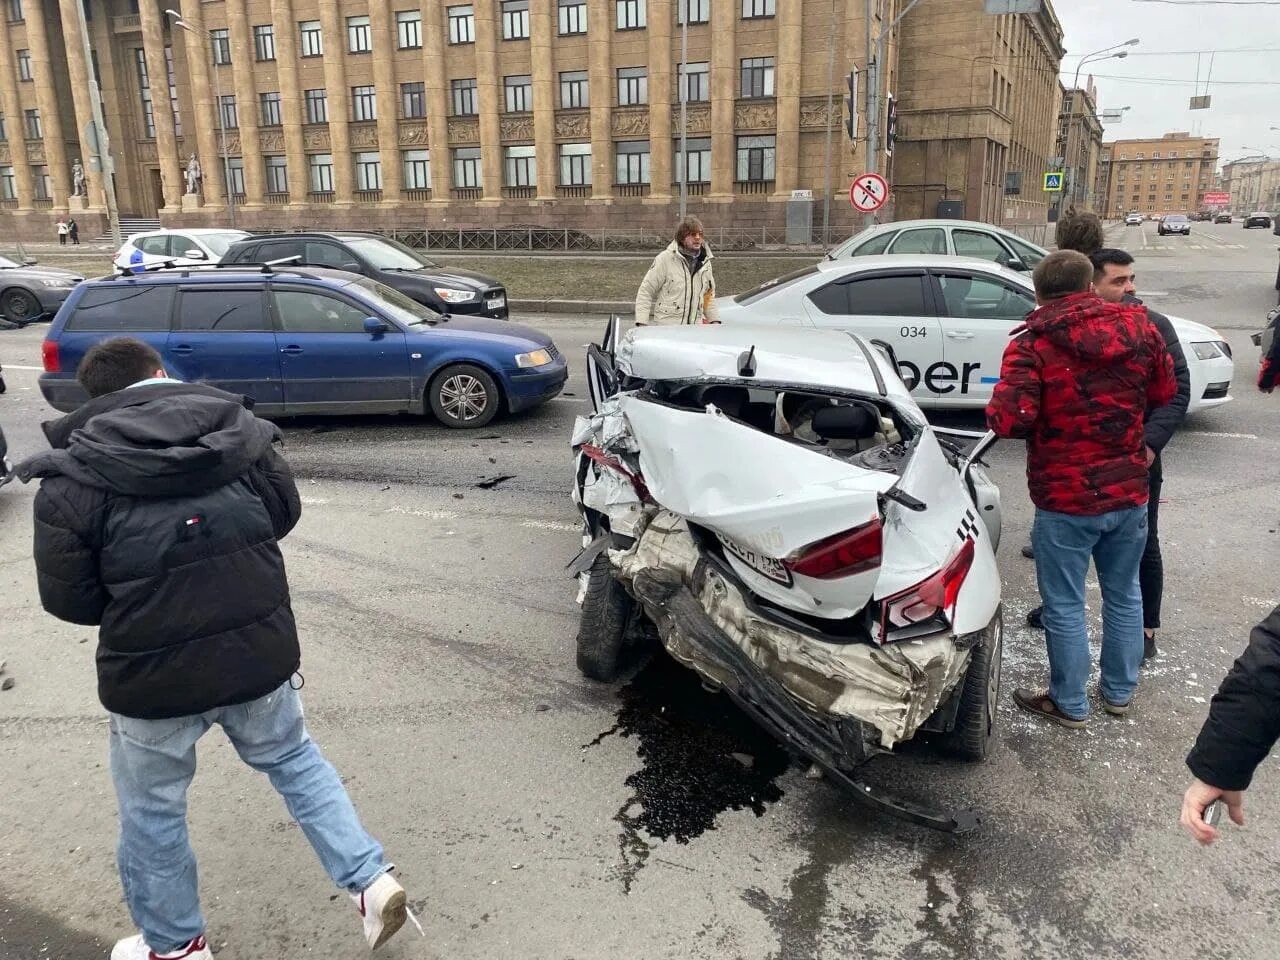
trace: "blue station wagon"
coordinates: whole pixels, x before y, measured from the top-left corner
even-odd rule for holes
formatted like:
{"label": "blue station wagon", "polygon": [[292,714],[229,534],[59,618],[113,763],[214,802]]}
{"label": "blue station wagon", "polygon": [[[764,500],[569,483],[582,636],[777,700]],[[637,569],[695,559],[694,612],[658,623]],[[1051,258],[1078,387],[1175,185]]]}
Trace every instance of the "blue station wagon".
{"label": "blue station wagon", "polygon": [[188,382],[201,382],[251,398],[261,415],[432,413],[447,427],[481,428],[501,412],[517,412],[548,401],[562,390],[568,375],[567,363],[549,336],[530,327],[479,317],[446,317],[376,281],[328,268],[267,268],[181,269],[102,278],[80,284],[57,313],[43,346],[42,395],[56,410],[71,411],[88,399],[74,377],[79,362],[94,343],[116,336],[134,336],[160,351],[168,374]]}

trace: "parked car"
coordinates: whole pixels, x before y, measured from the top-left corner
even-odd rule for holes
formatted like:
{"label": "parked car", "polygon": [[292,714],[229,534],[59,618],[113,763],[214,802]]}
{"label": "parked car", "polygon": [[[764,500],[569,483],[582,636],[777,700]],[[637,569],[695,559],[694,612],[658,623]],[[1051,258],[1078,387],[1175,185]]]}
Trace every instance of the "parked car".
{"label": "parked car", "polygon": [[[986,261],[968,258],[893,255],[822,263],[765,283],[743,294],[716,300],[723,324],[749,323],[849,331],[888,342],[896,353],[902,377],[919,405],[943,408],[984,408],[999,377],[1002,356],[1009,336],[1035,306],[1034,289],[1029,277]],[[1171,317],[1187,358],[1192,386],[1191,411],[1227,403],[1234,369],[1227,340],[1206,325]]]}
{"label": "parked car", "polygon": [[1006,230],[983,222],[942,219],[893,222],[870,227],[836,247],[826,257],[830,260],[885,254],[947,254],[976,257],[994,262],[1015,270],[1031,270],[1048,254],[1046,250]]}
{"label": "parked car", "polygon": [[1142,215],[1137,213],[1131,213],[1126,216],[1124,222],[1126,226],[1141,225],[1143,221]]}
{"label": "parked car", "polygon": [[995,436],[932,429],[901,383],[887,350],[859,336],[820,331],[696,325],[634,329],[618,342],[615,317],[602,345],[588,348],[588,366],[594,413],[576,421],[574,498],[584,520],[584,549],[570,566],[581,578],[582,613],[577,642],[577,666],[591,679],[612,680],[633,624],[648,619],[671,656],[728,695],[783,742],[803,752],[855,797],[928,825],[953,830],[972,824],[967,818],[904,807],[855,779],[857,766],[926,730],[937,733],[950,752],[966,759],[982,760],[994,742],[1002,658],[1001,586],[995,558],[1001,529],[1000,494],[978,460]]}
{"label": "parked car", "polygon": [[117,269],[137,270],[168,263],[178,266],[213,265],[219,263],[232,243],[250,236],[247,232],[240,230],[213,228],[193,228],[178,230],[164,229],[130,235],[115,255],[113,262]]}
{"label": "parked car", "polygon": [[1245,229],[1249,229],[1253,227],[1272,228],[1272,218],[1270,214],[1265,212],[1253,212],[1243,219],[1243,225]]}
{"label": "parked car", "polygon": [[39,266],[35,260],[29,259],[21,263],[0,255],[0,327],[23,326],[54,314],[76,285],[85,279],[82,275],[66,270]]}
{"label": "parked car", "polygon": [[253,270],[226,268],[214,271],[162,270],[104,278],[83,283],[58,313],[43,344],[44,370],[39,383],[45,399],[59,411],[73,410],[87,398],[74,377],[78,363],[90,346],[110,336],[131,335],[150,343],[163,355],[168,373],[183,380],[204,382],[254,399],[256,412],[268,415],[386,413],[432,414],[447,427],[482,427],[501,411],[514,413],[540,404],[561,392],[568,375],[567,365],[551,338],[538,330],[488,318],[445,317],[376,281],[339,271],[308,268]]}
{"label": "parked car", "polygon": [[1224,224],[1222,223],[1230,224],[1232,221],[1232,215],[1228,212],[1219,212],[1214,218],[1213,222],[1216,224]]}
{"label": "parked car", "polygon": [[294,258],[293,263],[346,270],[386,284],[425,306],[442,313],[477,315],[502,319],[508,316],[506,289],[499,280],[477,272],[438,264],[405,245],[372,233],[346,232],[342,233],[309,233],[259,236],[234,244],[224,260],[229,264],[264,263]]}
{"label": "parked car", "polygon": [[1163,217],[1159,222],[1157,228],[1158,235],[1177,234],[1191,236],[1191,223],[1187,216],[1180,214],[1171,214]]}

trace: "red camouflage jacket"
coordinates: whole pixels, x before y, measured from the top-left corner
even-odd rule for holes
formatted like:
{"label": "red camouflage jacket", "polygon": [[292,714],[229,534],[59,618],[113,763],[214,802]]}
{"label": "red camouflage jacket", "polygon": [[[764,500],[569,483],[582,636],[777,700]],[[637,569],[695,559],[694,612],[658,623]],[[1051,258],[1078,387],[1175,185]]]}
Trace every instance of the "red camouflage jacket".
{"label": "red camouflage jacket", "polygon": [[1001,375],[986,412],[989,426],[1000,437],[1026,438],[1028,449],[1027,477],[1032,500],[1041,509],[1076,515],[1094,515],[1145,504],[1148,498],[1148,470],[1145,457],[1143,426],[1147,410],[1169,403],[1176,391],[1173,363],[1162,338],[1140,306],[1109,303],[1089,291],[1057,299],[1033,311],[1004,352]]}

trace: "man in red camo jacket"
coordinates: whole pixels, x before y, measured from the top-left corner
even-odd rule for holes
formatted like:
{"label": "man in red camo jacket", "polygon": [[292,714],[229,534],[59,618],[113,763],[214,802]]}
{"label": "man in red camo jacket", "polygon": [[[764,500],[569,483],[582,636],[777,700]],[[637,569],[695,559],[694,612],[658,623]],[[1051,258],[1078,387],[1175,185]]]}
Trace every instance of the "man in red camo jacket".
{"label": "man in red camo jacket", "polygon": [[1092,291],[1093,264],[1075,251],[1057,251],[1040,262],[1033,275],[1038,305],[1007,347],[987,415],[989,426],[1000,437],[1026,438],[1028,450],[1027,478],[1036,513],[1032,534],[1050,670],[1048,690],[1016,690],[1013,696],[1019,707],[1068,727],[1084,727],[1089,708],[1085,690],[1091,667],[1085,619],[1084,590],[1090,558],[1095,562],[1103,597],[1103,633],[1100,686],[1105,709],[1113,715],[1125,715],[1135,689],[1143,652],[1142,605],[1137,571],[1147,538],[1148,469],[1143,430],[1145,411],[1168,403],[1177,390],[1172,361],[1160,336],[1140,306],[1105,302]]}

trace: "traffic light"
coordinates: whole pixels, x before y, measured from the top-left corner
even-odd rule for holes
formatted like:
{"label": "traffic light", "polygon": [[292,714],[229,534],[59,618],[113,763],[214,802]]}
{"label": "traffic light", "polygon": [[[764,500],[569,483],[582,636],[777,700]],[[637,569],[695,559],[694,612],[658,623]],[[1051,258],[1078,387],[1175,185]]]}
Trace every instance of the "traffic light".
{"label": "traffic light", "polygon": [[846,122],[846,129],[850,140],[854,141],[858,140],[858,72],[856,68],[849,73],[847,80],[849,94],[847,102],[848,106],[848,116]]}

